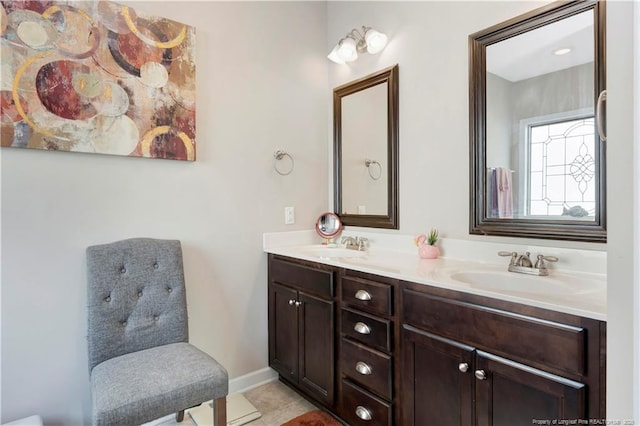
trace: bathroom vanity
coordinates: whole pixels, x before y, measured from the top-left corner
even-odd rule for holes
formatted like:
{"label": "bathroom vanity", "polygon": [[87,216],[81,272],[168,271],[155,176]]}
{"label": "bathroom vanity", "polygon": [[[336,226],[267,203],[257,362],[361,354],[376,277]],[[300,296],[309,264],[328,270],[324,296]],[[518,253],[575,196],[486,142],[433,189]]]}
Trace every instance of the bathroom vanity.
{"label": "bathroom vanity", "polygon": [[[326,408],[350,425],[526,425],[536,420],[605,418],[605,345],[606,323],[597,308],[598,292],[582,295],[574,293],[553,297],[553,307],[541,297],[528,303],[525,296],[512,292],[453,284],[446,278],[463,266],[458,260],[422,260],[408,253],[350,254],[317,247],[296,247],[268,250],[269,280],[269,362],[283,380],[311,400]],[[565,298],[565,307],[557,301]]]}

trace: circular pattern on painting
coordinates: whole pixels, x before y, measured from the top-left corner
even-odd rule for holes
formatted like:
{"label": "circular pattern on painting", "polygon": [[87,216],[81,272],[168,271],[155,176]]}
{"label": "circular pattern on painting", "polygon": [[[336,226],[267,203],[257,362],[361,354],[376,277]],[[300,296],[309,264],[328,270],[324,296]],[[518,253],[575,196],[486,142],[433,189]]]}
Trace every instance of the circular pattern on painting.
{"label": "circular pattern on painting", "polygon": [[76,59],[84,59],[92,56],[99,46],[100,40],[100,32],[89,15],[82,10],[71,6],[61,4],[51,7],[44,12],[42,16],[56,22],[59,36],[55,44],[59,54]]}
{"label": "circular pattern on painting", "polygon": [[57,38],[58,34],[56,30],[50,22],[39,14],[30,10],[17,10],[7,15],[7,27],[6,31],[8,34],[6,40],[16,44],[21,44],[39,50],[50,48]]}
{"label": "circular pattern on painting", "polygon": [[45,45],[48,40],[48,36],[46,30],[39,23],[31,21],[25,21],[20,23],[16,31],[19,38],[28,46],[33,48],[37,48]]}
{"label": "circular pattern on painting", "polygon": [[63,118],[75,120],[83,120],[94,116],[97,112],[88,100],[74,89],[73,84],[74,75],[79,74],[85,74],[89,72],[89,68],[87,66],[70,61],[64,60],[48,62],[38,70],[36,77],[36,91],[43,105],[47,110],[56,115]]}
{"label": "circular pattern on painting", "polygon": [[168,78],[168,73],[166,69],[163,65],[156,62],[147,62],[140,67],[140,75],[142,83],[150,87],[157,88],[163,87],[167,84]]}
{"label": "circular pattern on painting", "polygon": [[103,89],[99,96],[92,100],[92,103],[95,109],[102,115],[110,117],[116,117],[125,114],[129,107],[130,98],[126,91],[122,87],[115,83],[108,83],[103,85]]}
{"label": "circular pattern on painting", "polygon": [[[117,155],[130,155],[135,149],[139,141],[139,132],[135,123],[127,115],[122,115],[117,117],[110,117],[98,116],[93,120],[95,127],[90,137],[96,153],[112,154]],[[112,136],[117,134],[117,139]]]}

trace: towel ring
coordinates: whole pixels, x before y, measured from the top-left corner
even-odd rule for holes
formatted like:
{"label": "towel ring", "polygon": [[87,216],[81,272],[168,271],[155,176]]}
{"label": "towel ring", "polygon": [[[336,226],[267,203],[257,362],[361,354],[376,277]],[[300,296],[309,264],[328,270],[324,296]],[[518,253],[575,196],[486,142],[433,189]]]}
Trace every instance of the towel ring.
{"label": "towel ring", "polygon": [[[285,151],[281,150],[277,150],[274,154],[274,159],[275,157],[276,162],[274,162],[274,168],[276,172],[280,175],[284,176],[288,175],[293,171],[294,167],[294,161],[291,155]],[[278,164],[277,161],[281,161],[284,157],[288,157],[290,161],[290,167],[288,171],[284,171],[278,168]]]}
{"label": "towel ring", "polygon": [[[380,179],[382,172],[382,167],[380,163],[378,161],[374,160],[366,159],[365,162],[365,166],[367,167],[369,175],[373,180],[377,180]],[[369,166],[374,165],[374,164],[378,166],[379,170],[377,177],[372,174],[371,167]]]}

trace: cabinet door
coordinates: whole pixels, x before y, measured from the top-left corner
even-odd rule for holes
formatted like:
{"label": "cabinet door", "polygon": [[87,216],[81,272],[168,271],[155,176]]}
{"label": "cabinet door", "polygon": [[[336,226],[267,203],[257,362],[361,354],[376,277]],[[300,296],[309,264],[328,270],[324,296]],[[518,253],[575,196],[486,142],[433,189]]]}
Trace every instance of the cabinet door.
{"label": "cabinet door", "polygon": [[401,368],[402,380],[402,396],[403,424],[410,425],[468,426],[473,424],[473,396],[474,348],[469,346],[404,325],[403,330],[403,364]]}
{"label": "cabinet door", "polygon": [[298,308],[300,317],[299,339],[300,345],[300,359],[299,386],[311,395],[329,405],[333,405],[334,397],[334,329],[334,303],[304,293],[299,291],[298,299],[301,303]]}
{"label": "cabinet door", "polygon": [[574,420],[587,418],[585,403],[585,385],[499,357],[477,350],[475,374],[480,377],[476,379],[477,426],[529,426],[537,420],[554,420],[563,419]]}
{"label": "cabinet door", "polygon": [[295,383],[298,381],[298,309],[295,304],[297,300],[298,295],[297,291],[285,286],[275,283],[269,283],[269,306],[268,310],[269,320],[269,365],[283,377]]}

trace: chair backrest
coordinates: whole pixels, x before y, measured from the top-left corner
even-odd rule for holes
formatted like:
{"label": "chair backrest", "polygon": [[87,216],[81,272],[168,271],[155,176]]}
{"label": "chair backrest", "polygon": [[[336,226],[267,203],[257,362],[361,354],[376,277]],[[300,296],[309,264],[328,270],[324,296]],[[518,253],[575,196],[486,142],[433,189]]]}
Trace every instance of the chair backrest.
{"label": "chair backrest", "polygon": [[87,248],[88,298],[88,338],[89,372],[98,364],[110,358],[166,344],[188,341],[187,309],[181,246],[179,241],[135,238],[102,245],[98,245]]}

